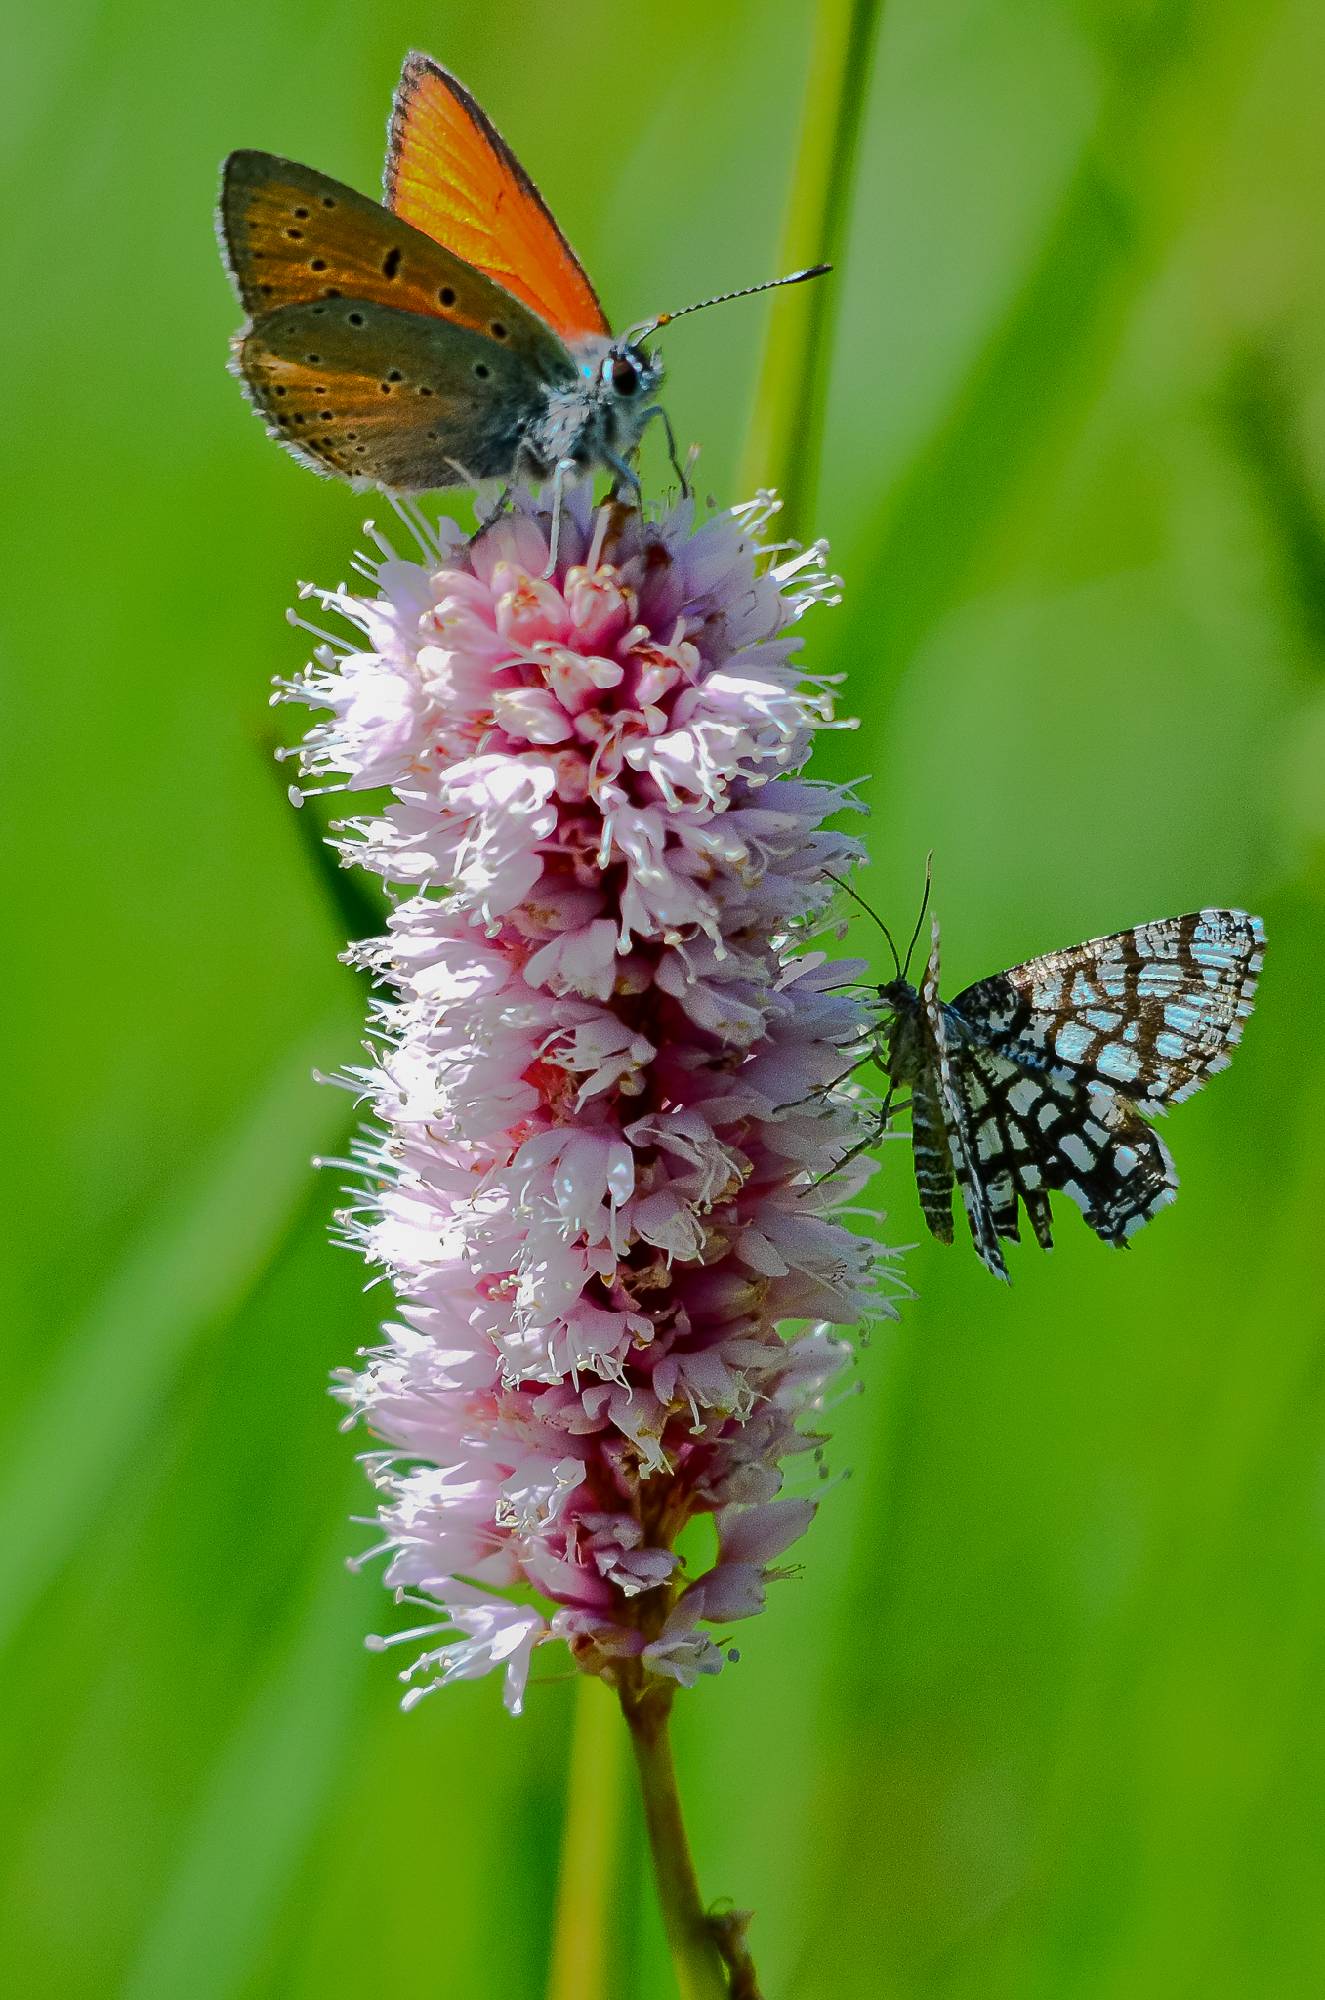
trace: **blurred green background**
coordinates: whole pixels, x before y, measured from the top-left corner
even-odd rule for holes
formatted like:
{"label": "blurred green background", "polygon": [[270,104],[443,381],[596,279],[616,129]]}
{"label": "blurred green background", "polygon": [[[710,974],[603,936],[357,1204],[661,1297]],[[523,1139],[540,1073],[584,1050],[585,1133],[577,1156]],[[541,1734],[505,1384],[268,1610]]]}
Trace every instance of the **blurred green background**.
{"label": "blurred green background", "polygon": [[[678,1703],[678,1751],[704,1890],[757,1910],[754,1944],[770,1999],[1313,1996],[1325,1990],[1325,1457],[1322,1427],[1325,1055],[1319,1035],[1325,860],[1325,17],[1313,0],[891,0],[874,50],[828,370],[822,481],[803,521],[830,538],[848,596],[805,628],[813,666],[843,673],[861,731],[821,746],[819,775],[870,774],[872,893],[905,929],[933,846],[949,989],[1028,954],[1209,900],[1262,910],[1272,943],[1259,1011],[1231,1071],[1172,1120],[1183,1197],[1125,1257],[1108,1253],[1066,1212],[1052,1259],[1023,1248],[1005,1293],[968,1251],[922,1243],[906,1264],[919,1299],[862,1354],[862,1394],[836,1413],[837,1487],[733,1670]],[[510,1722],[493,1681],[458,1687],[402,1718],[390,1667],[360,1644],[394,1618],[376,1577],[347,1574],[367,1496],[322,1385],[371,1335],[384,1301],[324,1238],[336,1185],[306,1162],[343,1143],[347,1100],[309,1081],[353,1053],[365,994],[335,958],[348,923],[271,763],[267,681],[304,658],[281,619],[297,578],[343,578],[366,502],[309,476],[269,445],[223,369],[235,308],[210,236],[217,163],[232,145],[268,146],[373,189],[398,61],[419,43],[469,81],[539,179],[619,322],[776,269],[819,8],[792,0],[672,0],[665,6],[241,0],[221,10],[63,1],[10,17],[0,127],[7,296],[4,650],[9,878],[0,1502],[0,1987],[36,2000],[271,2000],[544,1994],[573,1723],[599,1691],[554,1679]],[[670,409],[713,494],[735,500],[764,330],[785,302],[746,301],[669,336]],[[672,1993],[626,1775],[599,1731],[611,1997]],[[900,1148],[880,1179],[894,1243],[923,1233]]]}

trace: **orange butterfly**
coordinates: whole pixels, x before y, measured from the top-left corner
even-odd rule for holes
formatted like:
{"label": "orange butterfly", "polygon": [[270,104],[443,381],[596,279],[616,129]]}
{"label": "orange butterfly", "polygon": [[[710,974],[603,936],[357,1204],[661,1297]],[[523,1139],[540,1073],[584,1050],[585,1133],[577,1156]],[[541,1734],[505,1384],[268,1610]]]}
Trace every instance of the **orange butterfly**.
{"label": "orange butterfly", "polygon": [[[384,206],[307,167],[256,151],[235,151],[225,163],[219,224],[227,265],[251,322],[234,342],[234,368],[274,436],[312,469],[406,493],[494,479],[552,478],[554,520],[562,481],[574,473],[603,469],[639,497],[639,479],[629,462],[648,423],[657,416],[677,457],[665,411],[653,399],[663,364],[640,343],[679,314],[663,314],[614,338],[592,285],[534,184],[468,91],[429,57],[413,53],[405,63],[391,118]],[[773,282],[791,284],[828,268],[821,266]]]}

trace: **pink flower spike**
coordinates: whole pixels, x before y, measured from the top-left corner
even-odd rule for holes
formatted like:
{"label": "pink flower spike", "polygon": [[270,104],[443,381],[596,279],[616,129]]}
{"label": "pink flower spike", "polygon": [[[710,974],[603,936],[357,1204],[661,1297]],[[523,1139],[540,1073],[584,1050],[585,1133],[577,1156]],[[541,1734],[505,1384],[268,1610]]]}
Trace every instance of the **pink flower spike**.
{"label": "pink flower spike", "polygon": [[[564,498],[557,571],[547,578],[550,519],[529,495],[467,544],[450,535],[417,565],[387,554],[373,596],[325,599],[359,631],[359,650],[328,648],[284,694],[325,712],[305,738],[302,769],[353,791],[390,790],[337,830],[343,855],[376,871],[395,898],[386,935],[348,954],[376,977],[368,1057],[345,1079],[370,1101],[378,1127],[355,1148],[366,1182],[339,1219],[344,1237],[390,1278],[396,1301],[379,1346],[334,1391],[378,1441],[367,1456],[389,1585],[434,1616],[379,1643],[424,1645],[406,1676],[410,1704],[435,1687],[500,1671],[517,1712],[536,1649],[553,1641],[636,1699],[719,1672],[725,1656],[708,1629],[759,1611],[776,1562],[814,1517],[805,1489],[830,1382],[849,1354],[838,1330],[896,1308],[893,1254],[845,1228],[833,1211],[868,1178],[868,1159],[826,1182],[823,1170],[868,1134],[870,1106],[850,1077],[869,1043],[870,1014],[851,986],[861,969],[811,947],[858,846],[823,823],[851,801],[800,776],[816,732],[833,720],[823,686],[805,687],[793,659],[801,614],[832,591],[818,551],[774,557],[758,541],[767,507],[714,515],[696,528],[689,500],[655,522],[615,502],[593,511],[582,489]],[[705,1576],[686,1578],[675,1545],[682,1528],[703,1514],[715,1521],[718,1558]]]}

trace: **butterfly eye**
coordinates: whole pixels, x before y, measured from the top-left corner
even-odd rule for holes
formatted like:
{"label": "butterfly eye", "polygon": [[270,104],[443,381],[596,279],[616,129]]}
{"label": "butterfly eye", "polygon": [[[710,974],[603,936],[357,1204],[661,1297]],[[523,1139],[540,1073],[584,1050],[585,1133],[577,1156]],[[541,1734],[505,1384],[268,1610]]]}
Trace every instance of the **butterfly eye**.
{"label": "butterfly eye", "polygon": [[640,385],[639,372],[633,363],[623,355],[617,355],[611,358],[610,377],[611,385],[616,394],[628,397],[637,393]]}

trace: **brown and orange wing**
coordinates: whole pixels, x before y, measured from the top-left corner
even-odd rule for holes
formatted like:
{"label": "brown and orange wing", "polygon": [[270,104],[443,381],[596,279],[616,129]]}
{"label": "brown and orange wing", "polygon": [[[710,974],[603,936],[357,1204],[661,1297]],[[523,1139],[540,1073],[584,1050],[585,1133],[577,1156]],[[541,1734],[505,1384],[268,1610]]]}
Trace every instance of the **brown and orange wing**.
{"label": "brown and orange wing", "polygon": [[521,300],[568,344],[586,336],[611,332],[593,287],[534,184],[482,110],[461,84],[428,56],[414,53],[407,58],[393,105],[385,177],[385,198],[390,210]]}
{"label": "brown and orange wing", "polygon": [[517,355],[466,328],[364,299],[343,298],[292,304],[258,317],[234,343],[233,366],[272,434],[312,469],[409,493],[510,475],[527,431],[546,394]]}
{"label": "brown and orange wing", "polygon": [[233,152],[225,163],[219,222],[229,266],[242,302],[255,319],[290,306],[351,299],[444,321],[520,357],[543,381],[561,381],[575,370],[565,347],[545,323],[478,269],[382,205],[315,170],[260,151]]}

